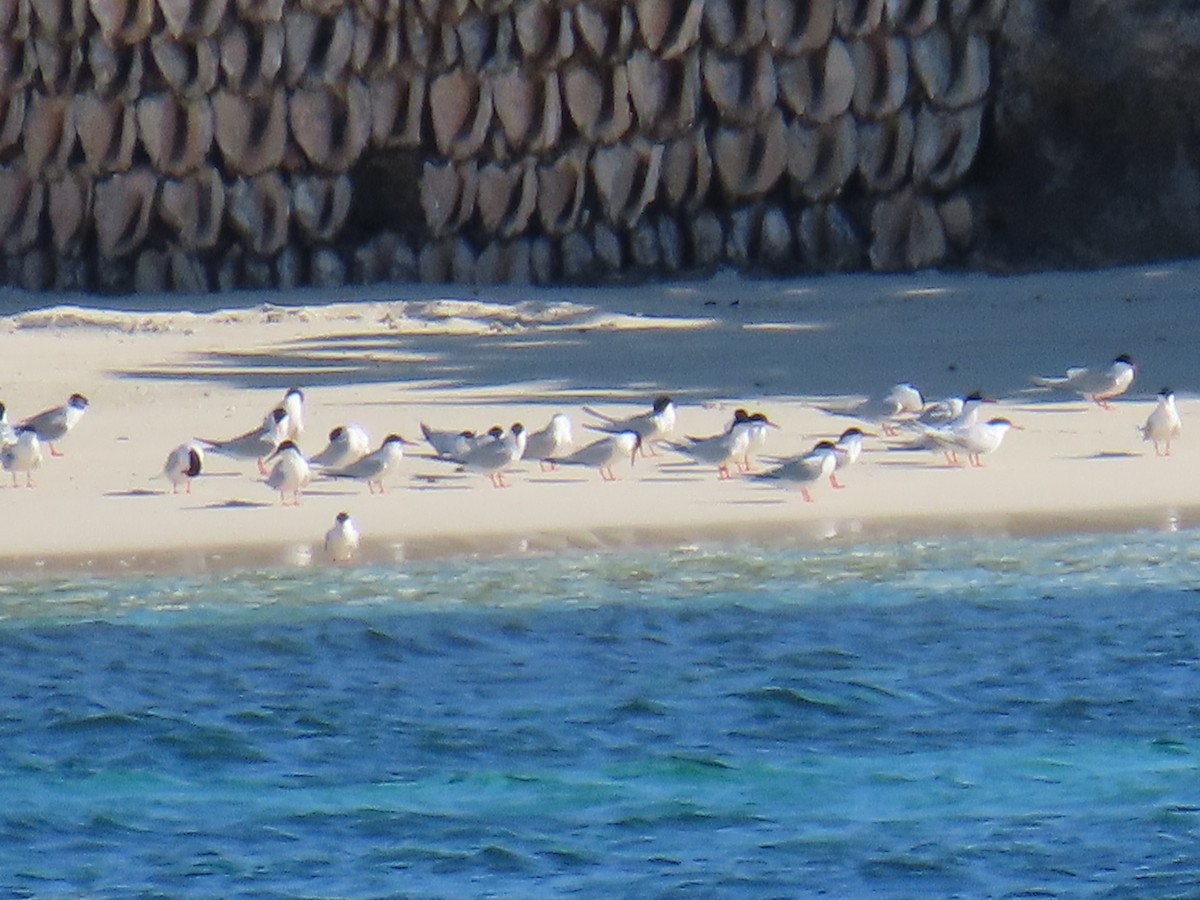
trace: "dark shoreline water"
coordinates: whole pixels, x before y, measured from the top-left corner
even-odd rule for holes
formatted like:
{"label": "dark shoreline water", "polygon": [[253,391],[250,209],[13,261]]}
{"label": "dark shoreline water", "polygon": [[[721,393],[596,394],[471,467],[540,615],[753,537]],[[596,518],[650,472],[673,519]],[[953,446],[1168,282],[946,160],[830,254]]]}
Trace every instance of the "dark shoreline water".
{"label": "dark shoreline water", "polygon": [[1195,698],[1200,695],[1200,552],[1189,534],[1138,533],[911,541],[809,551],[743,546],[448,560],[349,569],[255,570],[214,575],[6,579],[0,583],[0,799],[0,892],[8,896],[696,896],[1191,896],[1200,880],[1200,728]]}

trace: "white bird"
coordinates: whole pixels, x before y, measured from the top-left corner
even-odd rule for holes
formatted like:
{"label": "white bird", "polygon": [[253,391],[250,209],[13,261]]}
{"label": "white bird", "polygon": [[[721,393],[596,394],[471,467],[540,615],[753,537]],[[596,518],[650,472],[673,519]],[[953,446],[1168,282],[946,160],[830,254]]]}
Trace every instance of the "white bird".
{"label": "white bird", "polygon": [[739,409],[734,412],[734,417],[729,426],[730,429],[743,424],[749,427],[750,435],[750,441],[742,459],[738,463],[738,468],[744,472],[748,472],[752,469],[751,456],[757,451],[762,450],[765,446],[770,428],[779,429],[778,425],[770,420],[764,413],[760,412],[750,414],[744,409]]}
{"label": "white bird", "polygon": [[280,405],[288,413],[288,423],[285,439],[298,441],[304,429],[304,403],[305,399],[303,391],[298,387],[292,387],[286,393]]}
{"label": "white bird", "polygon": [[329,433],[327,446],[309,460],[310,466],[329,468],[341,468],[359,460],[370,452],[370,439],[366,430],[360,426],[354,424],[334,427]]}
{"label": "white bird", "polygon": [[186,484],[186,493],[191,494],[191,480],[200,475],[203,467],[203,455],[202,448],[192,443],[184,443],[173,449],[168,456],[162,473],[172,484],[172,493],[178,493],[178,489],[181,484]]}
{"label": "white bird", "polygon": [[829,477],[831,486],[837,490],[846,487],[838,481],[836,473],[838,469],[843,469],[855,464],[861,455],[863,442],[867,434],[855,426],[844,431],[834,443],[835,466]]}
{"label": "white bird", "polygon": [[423,435],[437,456],[450,459],[461,460],[477,443],[478,439],[474,431],[470,430],[453,431],[449,430],[433,430],[423,422],[419,424]]}
{"label": "white bird", "polygon": [[74,393],[63,406],[45,410],[23,421],[21,425],[36,432],[40,442],[49,445],[51,456],[62,456],[55,446],[56,442],[60,441],[78,424],[89,404],[87,398],[78,393]]}
{"label": "white bird", "polygon": [[332,526],[326,533],[324,539],[324,552],[335,562],[347,562],[357,554],[360,543],[360,534],[349,514],[343,511],[338,513]]}
{"label": "white bird", "polygon": [[822,411],[830,414],[854,418],[879,426],[886,435],[893,436],[899,424],[911,421],[921,414],[926,405],[923,395],[917,387],[906,381],[894,385],[886,394],[869,397],[855,404],[847,406],[817,406]]}
{"label": "white bird", "polygon": [[[923,435],[913,446],[919,449],[942,450],[949,465],[957,466],[959,462],[954,446],[954,433],[973,426],[977,424],[983,404],[996,402],[992,399],[984,397],[979,391],[971,394],[946,408],[948,412],[957,406],[957,414],[948,420],[935,425],[927,425],[923,423],[924,415],[913,423]],[[946,436],[947,440],[939,441],[938,436]]]}
{"label": "white bird", "polygon": [[276,460],[266,480],[267,486],[279,492],[283,506],[288,504],[287,496],[292,495],[292,505],[300,506],[302,490],[311,480],[311,471],[307,461],[294,441],[287,440],[282,442],[270,457]]}
{"label": "white bird", "polygon": [[281,407],[277,407],[266,418],[261,426],[240,436],[224,441],[199,438],[195,439],[211,452],[237,459],[256,460],[260,473],[266,475],[268,470],[263,460],[276,451],[285,437],[288,430],[288,413]]}
{"label": "white bird", "polygon": [[515,423],[507,434],[492,440],[477,444],[460,460],[461,470],[481,474],[486,474],[494,488],[508,487],[504,480],[504,471],[522,458],[527,445],[527,437],[521,423]]}
{"label": "white bird", "polygon": [[635,430],[626,430],[609,435],[583,447],[564,457],[555,458],[551,461],[561,465],[573,465],[597,468],[603,481],[617,481],[612,465],[627,458],[632,466],[637,453],[642,445],[642,436]]}
{"label": "white bird", "polygon": [[1127,391],[1136,375],[1136,366],[1128,355],[1122,354],[1106,367],[1081,367],[1069,368],[1063,376],[1035,376],[1030,380],[1038,387],[1073,392],[1090,402],[1094,402],[1102,408],[1110,408],[1109,401]]}
{"label": "white bird", "polygon": [[822,479],[832,476],[837,466],[836,445],[832,441],[824,440],[819,442],[807,453],[787,460],[771,470],[751,476],[754,480],[777,481],[798,486],[805,502],[814,502],[808,488]]}
{"label": "white bird", "polygon": [[378,449],[343,468],[326,470],[324,474],[329,477],[351,479],[365,482],[370,493],[384,493],[384,479],[400,465],[404,454],[403,447],[414,445],[397,434],[389,434]]}
{"label": "white bird", "polygon": [[676,425],[676,409],[671,397],[662,394],[654,400],[651,411],[620,420],[602,413],[590,407],[582,407],[585,413],[602,420],[603,424],[586,426],[594,430],[616,433],[624,431],[636,431],[641,439],[640,445],[644,453],[648,449],[652,455],[657,455],[653,446],[653,441],[670,435]]}
{"label": "white bird", "polygon": [[0,401],[0,448],[16,441],[16,433],[8,421],[6,406]]}
{"label": "white bird", "polygon": [[26,475],[26,487],[33,487],[32,472],[41,466],[43,459],[40,440],[36,431],[20,424],[15,430],[16,440],[0,449],[0,465],[4,470],[12,473],[12,481],[14,488],[18,484],[17,473],[23,471]]}
{"label": "white bird", "polygon": [[951,396],[939,401],[929,403],[915,420],[915,424],[937,427],[953,421],[961,415],[965,404],[965,398],[957,396]]}
{"label": "white bird", "polygon": [[712,464],[717,467],[718,480],[728,480],[732,477],[729,471],[729,466],[742,460],[748,452],[753,434],[750,418],[743,409],[738,411],[743,414],[740,420],[735,413],[734,423],[724,432],[704,438],[687,437],[687,442],[667,442],[667,446],[679,453],[689,456],[696,462]]}
{"label": "white bird", "polygon": [[573,439],[571,421],[569,417],[561,412],[553,415],[549,423],[545,428],[528,435],[522,459],[532,461],[536,460],[543,471],[548,467],[553,468],[555,463],[549,461],[566,453],[572,445]]}
{"label": "white bird", "polygon": [[1021,426],[1016,425],[1006,418],[994,418],[989,420],[949,431],[929,430],[925,432],[937,446],[953,454],[953,465],[958,465],[957,452],[965,453],[971,466],[977,468],[983,467],[981,456],[997,451],[1008,431],[1012,429],[1021,430]]}
{"label": "white bird", "polygon": [[1143,439],[1153,442],[1156,455],[1169,456],[1171,452],[1171,440],[1181,435],[1181,419],[1176,406],[1174,391],[1165,387],[1158,395],[1157,405],[1149,415],[1145,423],[1140,429]]}

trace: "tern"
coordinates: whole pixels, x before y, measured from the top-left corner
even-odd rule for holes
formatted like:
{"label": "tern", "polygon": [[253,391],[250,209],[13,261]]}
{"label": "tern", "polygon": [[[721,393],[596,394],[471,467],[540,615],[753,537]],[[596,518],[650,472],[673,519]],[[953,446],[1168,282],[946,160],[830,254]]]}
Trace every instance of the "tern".
{"label": "tern", "polygon": [[287,496],[292,495],[292,505],[299,506],[301,502],[301,492],[311,479],[311,471],[307,460],[293,441],[287,440],[282,442],[270,457],[276,460],[266,480],[267,486],[279,492],[283,506],[288,504]]}
{"label": "tern", "polygon": [[49,445],[51,455],[56,457],[64,455],[56,449],[55,444],[66,436],[81,419],[89,404],[87,398],[78,393],[74,393],[63,406],[45,410],[25,420],[20,424],[36,433],[40,442]]}
{"label": "tern", "polygon": [[322,451],[309,459],[309,465],[325,468],[340,468],[350,465],[370,453],[370,439],[365,429],[357,425],[346,425],[333,428],[328,435],[328,443]]}
{"label": "tern", "polygon": [[1165,388],[1159,392],[1156,407],[1149,415],[1144,425],[1140,427],[1143,440],[1153,442],[1156,456],[1169,456],[1171,452],[1171,440],[1181,435],[1181,419],[1176,406],[1174,391],[1169,388]]}
{"label": "tern", "polygon": [[419,424],[423,435],[433,449],[436,455],[444,458],[460,460],[475,446],[477,439],[475,432],[471,430],[453,431],[432,429],[423,422]]}
{"label": "tern", "polygon": [[928,430],[924,433],[931,438],[935,444],[952,455],[952,465],[961,465],[957,460],[957,452],[965,453],[971,466],[975,468],[983,467],[982,456],[994,452],[998,449],[1009,430],[1021,430],[1021,426],[1016,425],[1006,418],[994,418],[984,422],[980,422],[949,431],[937,430]]}
{"label": "tern", "polygon": [[778,425],[770,420],[763,412],[756,412],[750,415],[745,409],[739,409],[734,412],[734,417],[728,428],[732,429],[740,424],[748,426],[750,433],[750,439],[746,452],[738,463],[738,468],[744,472],[749,472],[751,468],[751,457],[754,451],[764,449],[770,428],[779,429]]}
{"label": "tern", "polygon": [[412,442],[406,440],[398,434],[389,434],[378,449],[343,468],[326,470],[324,474],[330,477],[352,479],[366,482],[370,493],[384,493],[384,478],[397,468],[403,458],[405,446],[415,446]]}
{"label": "tern", "polygon": [[895,436],[897,424],[913,420],[922,413],[926,404],[921,391],[909,382],[902,382],[893,386],[886,394],[869,397],[853,405],[842,407],[818,406],[817,408],[826,413],[854,418],[879,426],[887,436]]}
{"label": "tern", "polygon": [[1103,409],[1111,409],[1109,401],[1125,393],[1130,386],[1136,374],[1136,366],[1129,355],[1122,354],[1106,367],[1081,367],[1069,368],[1063,376],[1036,376],[1031,379],[1034,385],[1041,388],[1054,389],[1076,393],[1086,401],[1094,402]]}
{"label": "tern", "polygon": [[846,487],[838,481],[836,474],[837,470],[846,468],[856,463],[861,455],[863,440],[869,434],[856,427],[852,427],[844,431],[833,445],[834,449],[835,463],[834,471],[829,474],[830,485],[837,490]]}
{"label": "tern", "polygon": [[303,391],[298,387],[292,387],[286,393],[280,405],[288,414],[288,424],[285,438],[294,441],[298,441],[304,429],[304,403],[305,399]]}
{"label": "tern", "polygon": [[962,413],[965,403],[965,398],[957,396],[952,396],[939,401],[929,403],[921,413],[914,421],[917,424],[934,427],[944,425],[957,419]]}
{"label": "tern", "polygon": [[332,526],[326,533],[324,539],[324,552],[335,562],[347,562],[357,554],[360,543],[360,534],[355,524],[349,514],[343,511],[338,513]]}
{"label": "tern", "polygon": [[814,502],[808,488],[822,479],[832,476],[837,466],[836,446],[834,442],[822,440],[806,453],[787,460],[771,470],[750,476],[756,480],[776,481],[797,485],[805,502],[809,503]]}
{"label": "tern", "polygon": [[276,451],[285,438],[288,428],[288,414],[284,408],[277,406],[266,418],[261,426],[240,436],[225,441],[195,438],[211,452],[238,459],[256,459],[260,474],[265,475],[269,472],[263,460]]}
{"label": "tern", "polygon": [[672,432],[676,423],[676,409],[672,399],[666,395],[661,395],[654,400],[651,411],[621,420],[609,416],[590,407],[582,407],[585,413],[601,420],[603,424],[586,426],[594,430],[616,433],[624,431],[635,431],[639,435],[644,453],[647,447],[651,455],[657,455],[653,446],[653,440],[666,437]]}
{"label": "tern", "polygon": [[164,465],[163,474],[172,484],[172,493],[178,493],[178,489],[181,484],[186,484],[186,492],[190,495],[192,479],[200,475],[203,467],[203,449],[194,443],[186,443],[180,445],[171,451]]}
{"label": "tern", "polygon": [[553,458],[561,456],[569,450],[573,442],[571,419],[561,412],[553,415],[548,425],[544,428],[527,436],[526,444],[522,458],[529,461],[537,461],[542,471],[554,467]]}
{"label": "tern", "polygon": [[703,438],[687,436],[687,442],[667,442],[667,446],[679,453],[689,456],[696,462],[712,464],[716,466],[718,480],[728,480],[732,477],[729,470],[730,465],[740,463],[748,453],[753,435],[751,419],[743,410],[739,410],[740,419],[736,412],[734,421],[728,429],[722,433]]}
{"label": "tern", "polygon": [[23,471],[26,475],[26,486],[33,488],[32,472],[41,466],[43,459],[40,440],[36,431],[24,425],[18,425],[15,430],[15,441],[4,446],[0,451],[0,465],[4,470],[12,473],[12,481],[14,488],[18,484],[17,473]]}
{"label": "tern", "polygon": [[16,441],[16,434],[13,428],[8,421],[6,406],[0,401],[0,448]]}
{"label": "tern", "polygon": [[[962,399],[953,398],[957,403],[948,403],[946,410],[947,414],[957,408],[957,413],[947,420],[934,425],[925,424],[924,415],[913,423],[923,435],[913,446],[919,449],[942,450],[948,464],[957,466],[959,462],[954,446],[954,433],[973,426],[977,424],[983,403],[996,403],[992,399],[984,397],[980,392],[974,392]],[[940,436],[948,439],[939,441]]]}
{"label": "tern", "polygon": [[509,486],[504,480],[504,470],[521,459],[527,447],[527,437],[522,423],[515,423],[507,434],[478,444],[458,461],[462,470],[487,475],[494,488],[500,488]]}
{"label": "tern", "polygon": [[628,458],[632,467],[643,440],[640,434],[634,430],[626,430],[609,435],[583,447],[564,457],[557,458],[550,461],[563,465],[573,465],[597,468],[603,481],[611,482],[618,480],[612,468],[615,463]]}

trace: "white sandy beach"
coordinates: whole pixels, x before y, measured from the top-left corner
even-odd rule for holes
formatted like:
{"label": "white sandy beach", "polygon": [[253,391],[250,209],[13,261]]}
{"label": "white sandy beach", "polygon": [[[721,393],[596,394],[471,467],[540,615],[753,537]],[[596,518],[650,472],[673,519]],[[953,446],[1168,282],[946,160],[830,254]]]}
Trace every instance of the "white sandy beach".
{"label": "white sandy beach", "polygon": [[[350,512],[363,532],[367,561],[435,553],[616,545],[735,536],[788,540],[951,533],[964,528],[1049,529],[1125,526],[1186,527],[1200,520],[1200,447],[1191,427],[1200,428],[1200,262],[1186,262],[1108,271],[999,278],[974,275],[839,276],[777,282],[733,278],[625,288],[473,291],[400,287],[339,295],[311,292],[213,297],[103,298],[0,295],[0,305],[44,307],[0,319],[0,397],[14,422],[82,392],[92,403],[81,423],[36,475],[35,489],[0,487],[0,567],[12,572],[38,568],[213,568],[245,561],[321,562],[320,539],[340,509]],[[416,447],[382,497],[355,483],[316,480],[299,508],[283,508],[251,464],[211,456],[192,493],[175,495],[158,475],[169,450],[192,437],[225,438],[250,430],[293,384],[307,394],[304,451],[315,454],[335,425],[361,423],[376,442],[391,431],[416,441],[422,420],[435,428],[542,427],[555,411],[572,415],[578,444],[591,439],[579,407],[586,404],[620,415],[643,410],[655,394],[669,393],[680,406],[677,436],[717,433],[738,406],[766,411],[781,427],[765,452],[786,457],[852,424],[814,409],[814,404],[883,390],[901,379],[917,383],[931,400],[979,389],[1002,402],[989,410],[1021,425],[981,470],[949,468],[938,454],[889,450],[895,442],[873,439],[841,492],[820,484],[810,505],[798,493],[742,478],[728,482],[672,453],[640,460],[608,485],[593,470],[517,468],[506,491],[427,457],[428,447]],[[1029,393],[1029,376],[1108,361],[1127,352],[1140,364],[1133,388],[1109,412],[1064,395]],[[1158,458],[1137,433],[1163,386],[1176,389],[1185,429],[1170,458]],[[202,313],[99,310],[96,306],[212,309]]]}

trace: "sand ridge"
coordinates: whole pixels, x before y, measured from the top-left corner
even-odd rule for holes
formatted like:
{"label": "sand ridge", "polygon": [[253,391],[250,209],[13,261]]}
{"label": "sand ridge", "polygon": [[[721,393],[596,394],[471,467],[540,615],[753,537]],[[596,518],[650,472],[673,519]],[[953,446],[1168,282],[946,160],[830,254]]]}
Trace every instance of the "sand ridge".
{"label": "sand ridge", "polygon": [[[499,291],[487,296],[296,296],[199,312],[107,309],[81,298],[0,319],[0,395],[13,422],[83,392],[92,404],[79,427],[36,475],[36,489],[0,487],[0,566],[13,570],[66,564],[154,567],[169,559],[216,567],[241,558],[320,562],[319,541],[340,509],[352,513],[364,535],[364,558],[383,560],[417,554],[621,545],[704,537],[832,539],[958,529],[966,522],[990,522],[999,527],[1080,527],[1117,520],[1159,527],[1188,526],[1200,504],[1189,425],[1200,411],[1192,353],[1200,323],[1192,296],[1200,266],[1184,262],[1171,267],[1005,279],[941,275],[846,277],[761,283],[722,275],[705,282],[589,291]],[[654,394],[670,393],[680,406],[676,435],[708,435],[724,429],[737,406],[766,411],[781,426],[765,452],[782,458],[852,425],[815,407],[883,389],[909,379],[933,398],[979,389],[1001,401],[987,410],[1021,424],[982,470],[952,469],[934,452],[897,450],[900,440],[869,439],[860,464],[840,476],[846,491],[817,485],[811,505],[795,493],[743,478],[719,483],[714,470],[667,451],[618,470],[619,482],[605,485],[591,470],[517,468],[506,491],[427,457],[428,447],[414,448],[382,497],[359,484],[315,479],[298,509],[283,509],[252,465],[212,456],[191,494],[174,495],[158,475],[170,449],[191,437],[229,437],[253,427],[293,384],[307,393],[304,451],[317,453],[334,425],[361,423],[376,443],[391,431],[417,441],[422,420],[435,428],[542,427],[556,411],[571,415],[578,445],[595,436],[584,430],[583,404],[622,416],[646,409]],[[1130,393],[1107,412],[1070,397],[1029,391],[1029,376],[1109,360],[1120,351],[1132,354],[1141,367]],[[1156,458],[1137,433],[1164,383],[1176,388],[1185,429],[1170,458]]]}

